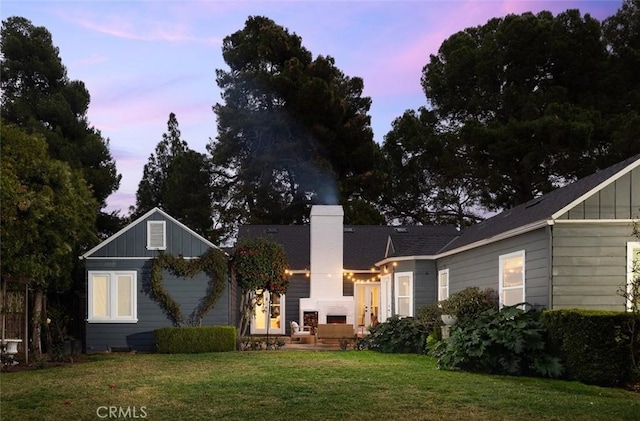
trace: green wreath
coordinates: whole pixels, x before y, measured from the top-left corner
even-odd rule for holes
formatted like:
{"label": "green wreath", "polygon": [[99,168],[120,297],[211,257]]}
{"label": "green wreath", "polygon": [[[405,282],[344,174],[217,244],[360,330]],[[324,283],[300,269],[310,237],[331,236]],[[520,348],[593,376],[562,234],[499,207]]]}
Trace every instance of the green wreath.
{"label": "green wreath", "polygon": [[[226,284],[227,274],[227,259],[224,253],[218,249],[211,249],[197,259],[187,260],[180,256],[162,253],[153,260],[150,280],[151,296],[160,306],[175,326],[199,326],[203,318],[211,311],[223,292]],[[192,278],[202,271],[209,275],[207,293],[188,320],[185,317],[178,302],[175,301],[164,287],[162,280],[163,270],[168,270],[172,275],[187,278]]]}

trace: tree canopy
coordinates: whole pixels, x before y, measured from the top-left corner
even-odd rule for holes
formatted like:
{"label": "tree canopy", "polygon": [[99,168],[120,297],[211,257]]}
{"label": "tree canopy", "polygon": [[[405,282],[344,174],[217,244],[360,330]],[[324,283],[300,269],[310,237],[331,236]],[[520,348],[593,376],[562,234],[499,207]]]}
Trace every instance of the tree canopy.
{"label": "tree canopy", "polygon": [[[110,153],[108,139],[103,139],[100,132],[90,125],[87,119],[87,112],[91,97],[83,82],[68,79],[66,68],[62,63],[58,48],[54,46],[50,32],[46,28],[34,26],[29,20],[22,17],[10,17],[2,22],[0,45],[2,59],[0,63],[2,98],[1,114],[4,122],[16,125],[29,134],[39,134],[46,140],[51,158],[67,162],[74,169],[78,170],[89,186],[100,210],[105,207],[107,197],[119,187],[121,176],[117,174],[115,162]],[[103,214],[101,220],[109,218]]]}
{"label": "tree canopy", "polygon": [[370,97],[362,97],[363,81],[356,77],[347,77],[335,65],[334,59],[329,56],[312,57],[312,53],[302,46],[301,38],[265,17],[248,18],[244,28],[225,38],[223,42],[223,57],[230,70],[216,70],[218,86],[222,89],[223,104],[215,104],[214,111],[218,120],[218,136],[208,147],[211,152],[219,218],[228,223],[263,223],[286,224],[307,222],[311,203],[335,204],[343,202],[352,195],[361,191],[372,168],[377,147],[373,139],[368,113],[371,103]]}
{"label": "tree canopy", "polygon": [[1,172],[0,183],[2,192],[1,199],[1,253],[0,267],[3,276],[30,278],[34,286],[44,290],[66,291],[72,283],[72,271],[77,262],[77,245],[90,243],[96,240],[94,228],[97,204],[83,178],[66,163],[49,157],[45,140],[38,135],[28,134],[21,128],[2,122],[0,130],[2,140],[0,144],[2,159],[0,163]]}
{"label": "tree canopy", "polygon": [[459,224],[464,226],[464,215],[471,216],[480,209],[496,210],[511,207],[640,152],[640,127],[638,95],[638,2],[627,1],[616,15],[602,23],[574,9],[554,16],[549,12],[527,13],[491,19],[484,25],[465,29],[446,39],[424,68],[421,81],[428,103],[416,112],[410,110],[396,120],[382,147],[395,180],[399,173],[420,187],[400,186],[399,195],[386,198],[385,208],[392,210],[392,215],[404,215],[396,209],[409,207],[416,215],[410,215],[414,221],[439,221],[419,214],[442,215],[451,199],[459,198],[455,206],[464,210],[458,217]]}
{"label": "tree canopy", "polygon": [[203,236],[209,238],[213,235],[213,228],[211,208],[210,179],[208,161],[205,155],[189,149],[187,142],[182,139],[177,118],[174,113],[170,113],[167,125],[167,132],[162,135],[162,139],[155,148],[143,170],[143,176],[139,184],[136,194],[136,206],[132,210],[132,217],[138,217],[157,206],[161,208]]}
{"label": "tree canopy", "polygon": [[232,261],[233,273],[240,289],[240,303],[241,319],[239,324],[240,336],[244,336],[249,325],[257,300],[261,300],[265,293],[284,294],[289,286],[289,277],[287,273],[288,265],[283,246],[268,238],[260,237],[256,238],[243,238],[236,244]]}

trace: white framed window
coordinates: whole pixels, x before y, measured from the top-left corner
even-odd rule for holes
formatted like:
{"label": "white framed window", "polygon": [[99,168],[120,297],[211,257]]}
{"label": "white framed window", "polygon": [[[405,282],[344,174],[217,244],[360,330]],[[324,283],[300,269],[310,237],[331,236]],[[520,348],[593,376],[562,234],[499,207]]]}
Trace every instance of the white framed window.
{"label": "white framed window", "polygon": [[87,321],[91,323],[137,323],[137,273],[134,271],[89,271],[88,276],[88,317]]}
{"label": "white framed window", "polygon": [[442,301],[448,299],[449,295],[449,269],[443,269],[438,272],[438,301]]}
{"label": "white framed window", "polygon": [[[264,292],[262,299],[257,302],[254,311],[250,330],[252,334],[284,334],[284,330],[285,322],[284,318],[285,312],[285,296],[274,293]],[[262,291],[257,291],[258,295]]]}
{"label": "white framed window", "polygon": [[166,221],[147,221],[147,250],[162,250],[166,249]]}
{"label": "white framed window", "polygon": [[521,303],[525,301],[525,250],[515,252],[499,256],[499,291],[500,307],[505,306],[510,306]]}
{"label": "white framed window", "polygon": [[640,277],[640,242],[627,242],[627,297],[625,305],[627,311],[631,311],[635,300],[638,306],[639,297],[633,297],[632,282]]}
{"label": "white framed window", "polygon": [[413,316],[413,272],[399,272],[395,274],[394,284],[395,298],[395,314],[399,316]]}

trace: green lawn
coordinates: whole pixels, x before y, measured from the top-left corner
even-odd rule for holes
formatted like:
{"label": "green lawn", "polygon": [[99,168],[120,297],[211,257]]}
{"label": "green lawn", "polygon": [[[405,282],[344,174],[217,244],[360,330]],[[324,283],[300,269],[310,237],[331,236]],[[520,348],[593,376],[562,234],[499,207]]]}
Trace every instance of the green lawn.
{"label": "green lawn", "polygon": [[594,387],[572,382],[532,378],[492,376],[437,370],[433,360],[425,356],[374,353],[369,351],[319,351],[282,350],[188,355],[94,355],[89,362],[38,370],[0,374],[0,418],[4,420],[88,420],[120,418],[162,420],[418,420],[640,420],[640,394],[618,389]]}

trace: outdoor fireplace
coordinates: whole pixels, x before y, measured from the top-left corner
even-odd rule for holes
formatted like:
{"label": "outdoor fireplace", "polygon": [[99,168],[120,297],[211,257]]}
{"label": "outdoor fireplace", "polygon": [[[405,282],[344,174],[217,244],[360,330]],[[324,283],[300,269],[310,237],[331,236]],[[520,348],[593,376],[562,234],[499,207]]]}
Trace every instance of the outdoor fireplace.
{"label": "outdoor fireplace", "polygon": [[346,324],[347,322],[347,316],[345,315],[328,315],[327,314],[326,319],[327,324]]}

